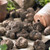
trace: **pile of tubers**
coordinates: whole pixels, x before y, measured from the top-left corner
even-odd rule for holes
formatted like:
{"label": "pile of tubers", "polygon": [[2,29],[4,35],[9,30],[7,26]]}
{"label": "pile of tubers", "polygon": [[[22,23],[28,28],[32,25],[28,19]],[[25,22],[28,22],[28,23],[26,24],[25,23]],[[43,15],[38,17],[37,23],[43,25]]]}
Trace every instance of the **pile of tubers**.
{"label": "pile of tubers", "polygon": [[[23,48],[27,48],[28,46],[28,39],[35,41],[34,42],[34,47],[33,45],[34,50],[45,50],[46,49],[45,45],[46,47],[45,43],[44,43],[40,40],[42,40],[42,34],[45,35],[50,35],[50,26],[49,26],[46,28],[41,24],[39,20],[35,23],[34,21],[34,17],[32,17],[36,14],[35,13],[34,9],[30,7],[31,8],[29,8],[26,10],[25,10],[21,8],[16,11],[11,11],[10,14],[10,18],[9,18],[5,20],[1,23],[0,24],[0,36],[5,36],[11,39],[15,40],[16,39],[15,43],[15,47],[19,49]],[[7,39],[8,40],[2,40],[1,38],[0,43],[0,45],[6,44],[8,47],[7,49],[9,50],[13,50],[14,44],[11,40]]]}

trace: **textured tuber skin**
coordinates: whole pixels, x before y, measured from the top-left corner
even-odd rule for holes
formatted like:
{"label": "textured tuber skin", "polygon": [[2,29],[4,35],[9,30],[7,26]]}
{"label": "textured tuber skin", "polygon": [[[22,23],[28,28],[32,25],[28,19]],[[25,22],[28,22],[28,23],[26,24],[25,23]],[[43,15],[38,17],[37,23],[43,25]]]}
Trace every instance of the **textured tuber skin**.
{"label": "textured tuber skin", "polygon": [[6,30],[11,30],[11,26],[13,22],[14,21],[10,21],[6,27]]}
{"label": "textured tuber skin", "polygon": [[27,9],[27,12],[26,17],[29,22],[32,22],[33,21],[33,17],[35,14],[35,13],[34,9],[30,7],[30,8]]}
{"label": "textured tuber skin", "polygon": [[5,35],[6,29],[4,27],[0,27],[0,36],[1,36]]}
{"label": "textured tuber skin", "polygon": [[46,27],[44,31],[44,35],[50,35],[50,26]]}
{"label": "textured tuber skin", "polygon": [[34,17],[35,13],[35,12],[33,8],[31,7],[30,6],[27,10],[28,13],[32,13]]}
{"label": "textured tuber skin", "polygon": [[31,31],[33,32],[30,32],[29,38],[32,40],[37,40],[37,39],[41,40],[42,38],[42,37],[41,33],[35,30]]}
{"label": "textured tuber skin", "polygon": [[23,27],[23,26],[22,22],[12,21],[11,21],[6,28],[8,30],[13,30],[13,32],[19,32]]}
{"label": "textured tuber skin", "polygon": [[21,9],[17,9],[15,12],[15,10],[10,12],[10,16],[14,18],[21,18],[22,22],[26,17],[27,11],[23,10],[25,9],[19,8]]}
{"label": "textured tuber skin", "polygon": [[[20,20],[24,20],[25,17],[25,10],[21,8],[17,10],[16,9],[15,15],[17,15],[18,13],[18,16],[22,19]],[[24,17],[24,18],[22,17],[23,15]]]}
{"label": "textured tuber skin", "polygon": [[21,8],[15,11],[20,15],[18,15],[21,19],[23,22],[26,17],[27,11],[25,11],[25,10]]}
{"label": "textured tuber skin", "polygon": [[16,40],[16,44],[15,44],[17,48],[24,48],[28,47],[28,43],[27,39],[23,38],[24,37],[20,37]]}
{"label": "textured tuber skin", "polygon": [[26,13],[26,17],[28,21],[28,22],[32,22],[33,20],[33,13],[28,13],[27,15]]}
{"label": "textured tuber skin", "polygon": [[16,33],[20,32],[21,31],[23,27],[23,23],[21,22],[19,22],[15,20],[10,22],[9,23],[6,28],[7,32],[6,30],[6,36],[11,38],[12,39],[16,38]]}
{"label": "textured tuber skin", "polygon": [[5,35],[7,36],[5,37],[8,37],[12,39],[16,38],[15,37],[15,33],[13,31],[9,30],[8,30]]}
{"label": "textured tuber skin", "polygon": [[35,23],[34,21],[33,25],[33,29],[36,30],[40,31],[41,33],[44,29],[44,27],[39,21]]}
{"label": "textured tuber skin", "polygon": [[21,37],[28,38],[29,34],[25,29],[21,29],[23,30],[21,32],[17,34],[17,37]]}
{"label": "textured tuber skin", "polygon": [[24,13],[20,13],[21,20],[24,21],[26,18],[27,11],[22,12]]}
{"label": "textured tuber skin", "polygon": [[6,27],[9,23],[9,22],[13,21],[13,18],[11,18],[4,20],[2,23],[3,27]]}
{"label": "textured tuber skin", "polygon": [[31,23],[23,22],[24,26],[23,28],[28,32],[30,33],[33,29],[33,27]]}
{"label": "textured tuber skin", "polygon": [[14,18],[19,18],[19,13],[16,11],[14,10],[10,12],[10,16]]}
{"label": "textured tuber skin", "polygon": [[10,12],[10,16],[14,18],[19,18],[19,13],[20,9],[17,10],[19,11],[14,10]]}
{"label": "textured tuber skin", "polygon": [[34,47],[33,45],[34,49],[35,50],[45,50],[45,44],[40,40],[36,40],[34,43]]}
{"label": "textured tuber skin", "polygon": [[14,45],[12,41],[8,39],[7,40],[3,40],[1,41],[1,45],[6,44],[8,47],[8,49],[12,49]]}

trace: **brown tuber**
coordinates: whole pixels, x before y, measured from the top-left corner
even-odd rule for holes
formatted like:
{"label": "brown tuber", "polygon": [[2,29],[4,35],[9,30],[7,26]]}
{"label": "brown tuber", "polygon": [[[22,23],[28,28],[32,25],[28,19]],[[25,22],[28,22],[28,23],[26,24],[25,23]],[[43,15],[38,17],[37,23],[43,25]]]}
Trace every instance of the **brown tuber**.
{"label": "brown tuber", "polygon": [[44,35],[50,35],[50,26],[46,27],[44,31]]}
{"label": "brown tuber", "polygon": [[27,11],[22,12],[24,13],[20,13],[21,20],[24,21],[26,18]]}
{"label": "brown tuber", "polygon": [[33,45],[34,49],[35,50],[45,50],[45,44],[40,40],[36,40],[34,43],[34,47]]}
{"label": "brown tuber", "polygon": [[33,13],[28,13],[27,15],[26,13],[26,17],[28,21],[28,22],[32,22],[33,20]]}
{"label": "brown tuber", "polygon": [[23,27],[23,23],[21,22],[17,22],[16,20],[14,21],[9,22],[9,23],[6,28],[7,29],[6,34],[6,36],[12,38],[12,39],[16,38],[16,33],[20,32],[21,31]]}
{"label": "brown tuber", "polygon": [[36,30],[32,30],[34,31],[30,32],[29,38],[32,40],[37,40],[37,39],[41,40],[42,38],[42,37],[41,33]]}
{"label": "brown tuber", "polygon": [[19,13],[18,12],[14,10],[15,11],[12,11],[10,12],[10,16],[14,18],[19,18]]}
{"label": "brown tuber", "polygon": [[9,30],[8,30],[5,35],[7,36],[5,37],[8,37],[12,39],[16,38],[15,37],[15,33],[13,31]]}
{"label": "brown tuber", "polygon": [[22,22],[12,21],[11,21],[6,28],[6,29],[11,30],[13,30],[13,32],[19,32],[23,27],[23,23]]}
{"label": "brown tuber", "polygon": [[1,36],[5,35],[6,29],[4,27],[0,27],[0,36]]}
{"label": "brown tuber", "polygon": [[28,47],[28,43],[27,39],[23,38],[24,37],[19,37],[16,41],[16,47],[19,48],[24,48]]}
{"label": "brown tuber", "polygon": [[3,27],[6,27],[9,23],[9,22],[13,21],[13,18],[11,18],[4,20],[2,23]]}
{"label": "brown tuber", "polygon": [[33,29],[33,27],[31,23],[23,22],[24,26],[23,28],[28,32],[30,33]]}
{"label": "brown tuber", "polygon": [[21,32],[17,34],[17,37],[21,37],[28,38],[29,34],[25,29],[21,29],[23,30]]}
{"label": "brown tuber", "polygon": [[6,44],[8,47],[8,49],[12,49],[14,45],[12,41],[8,39],[7,40],[3,40],[1,41],[1,45]]}
{"label": "brown tuber", "polygon": [[35,23],[34,21],[33,25],[33,29],[36,30],[37,30],[41,32],[44,30],[44,26],[41,24],[39,20],[37,20],[39,21]]}
{"label": "brown tuber", "polygon": [[27,9],[28,14],[29,13],[32,13],[34,17],[35,13],[35,12],[33,8],[31,7]]}

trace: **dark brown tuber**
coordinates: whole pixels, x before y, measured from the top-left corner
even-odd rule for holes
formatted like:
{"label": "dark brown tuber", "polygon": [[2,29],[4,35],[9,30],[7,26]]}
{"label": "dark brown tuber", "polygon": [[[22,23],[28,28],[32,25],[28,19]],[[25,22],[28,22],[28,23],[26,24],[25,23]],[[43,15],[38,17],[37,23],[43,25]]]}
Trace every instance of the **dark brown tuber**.
{"label": "dark brown tuber", "polygon": [[24,29],[30,33],[33,29],[33,27],[31,23],[23,22],[24,26]]}
{"label": "dark brown tuber", "polygon": [[44,30],[44,26],[41,24],[39,20],[37,20],[39,21],[35,23],[34,21],[33,28],[35,30],[37,30],[41,32]]}
{"label": "dark brown tuber", "polygon": [[42,34],[39,32],[35,30],[31,31],[33,32],[30,32],[29,38],[32,40],[37,40],[37,39],[41,40],[42,38]]}
{"label": "dark brown tuber", "polygon": [[50,26],[46,27],[44,31],[44,35],[50,35]]}
{"label": "dark brown tuber", "polygon": [[2,23],[5,28],[9,23],[9,22],[13,21],[13,18],[9,18],[9,19],[4,20]]}
{"label": "dark brown tuber", "polygon": [[14,18],[19,18],[19,13],[15,10],[10,12],[10,16]]}
{"label": "dark brown tuber", "polygon": [[26,13],[26,17],[28,21],[28,22],[32,22],[33,20],[33,13],[28,13],[27,15]]}
{"label": "dark brown tuber", "polygon": [[6,44],[8,47],[8,49],[12,49],[14,45],[12,41],[8,39],[7,40],[3,40],[1,41],[1,45]]}
{"label": "dark brown tuber", "polygon": [[29,34],[25,29],[21,29],[23,30],[21,32],[17,34],[17,37],[21,37],[28,38]]}
{"label": "dark brown tuber", "polygon": [[6,37],[8,37],[12,39],[16,38],[15,37],[15,33],[12,31],[10,30],[6,32]]}
{"label": "dark brown tuber", "polygon": [[[21,8],[17,10],[16,10],[16,14],[18,14],[20,18],[22,14],[23,15],[24,13],[26,11],[23,9]],[[22,13],[23,13],[23,14]]]}
{"label": "dark brown tuber", "polygon": [[23,26],[23,23],[22,22],[12,21],[11,21],[6,28],[9,30],[13,30],[13,32],[20,32],[18,31],[22,30]]}
{"label": "dark brown tuber", "polygon": [[40,40],[36,40],[34,43],[34,47],[33,45],[34,49],[35,50],[45,50],[45,44]]}
{"label": "dark brown tuber", "polygon": [[4,27],[0,27],[0,36],[1,36],[5,35],[6,29]]}
{"label": "dark brown tuber", "polygon": [[27,39],[23,38],[24,37],[19,37],[16,41],[16,47],[19,48],[24,48],[28,47],[28,43]]}
{"label": "dark brown tuber", "polygon": [[26,18],[27,11],[22,12],[24,13],[20,13],[21,20],[24,21]]}
{"label": "dark brown tuber", "polygon": [[27,9],[27,10],[28,13],[32,13],[34,17],[35,12],[33,8],[32,9],[31,7]]}

